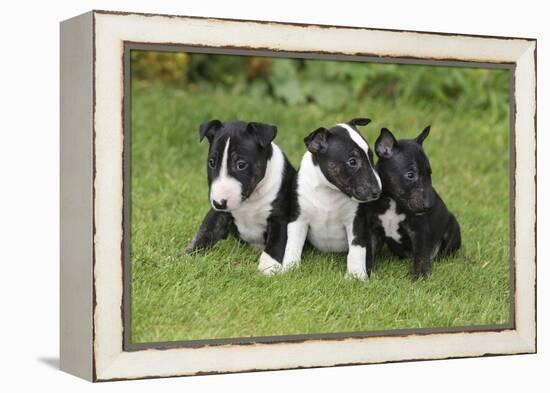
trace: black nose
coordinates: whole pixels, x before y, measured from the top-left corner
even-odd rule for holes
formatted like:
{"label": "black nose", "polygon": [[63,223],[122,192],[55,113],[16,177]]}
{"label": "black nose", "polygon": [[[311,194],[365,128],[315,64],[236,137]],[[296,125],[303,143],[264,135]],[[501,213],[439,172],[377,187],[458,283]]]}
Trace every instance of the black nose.
{"label": "black nose", "polygon": [[378,199],[380,197],[381,193],[381,191],[374,191],[373,193],[372,191],[372,195],[371,193],[373,199]]}
{"label": "black nose", "polygon": [[219,202],[214,200],[212,201],[215,208],[219,210],[225,210],[227,207],[227,200],[225,199],[221,199]]}

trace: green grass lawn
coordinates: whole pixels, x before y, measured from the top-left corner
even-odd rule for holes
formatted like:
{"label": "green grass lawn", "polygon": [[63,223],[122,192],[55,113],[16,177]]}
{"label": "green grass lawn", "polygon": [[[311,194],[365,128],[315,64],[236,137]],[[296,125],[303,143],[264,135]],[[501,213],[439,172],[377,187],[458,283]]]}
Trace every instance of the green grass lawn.
{"label": "green grass lawn", "polygon": [[[367,96],[339,112],[325,113],[313,105],[288,106],[268,98],[230,93],[222,89],[189,91],[157,84],[135,84],[132,95],[131,337],[133,343],[239,337],[443,327],[508,323],[510,307],[509,264],[509,151],[508,118],[469,108],[466,96],[451,105],[420,106],[411,100],[401,102]],[[302,138],[314,129],[364,115],[374,121],[360,130],[372,146],[382,127],[389,127],[399,138],[415,136],[429,123],[433,130],[424,145],[432,164],[434,185],[461,225],[464,246],[454,258],[436,261],[431,278],[414,282],[409,275],[411,263],[392,258],[386,251],[377,259],[372,279],[366,283],[345,279],[345,256],[311,250],[306,252],[299,270],[266,278],[256,271],[260,250],[231,239],[223,241],[207,253],[193,256],[180,256],[179,252],[191,239],[209,208],[206,174],[207,141],[199,145],[198,124],[213,118],[224,120],[238,119],[276,124],[279,131],[276,141],[296,167],[305,149]]]}

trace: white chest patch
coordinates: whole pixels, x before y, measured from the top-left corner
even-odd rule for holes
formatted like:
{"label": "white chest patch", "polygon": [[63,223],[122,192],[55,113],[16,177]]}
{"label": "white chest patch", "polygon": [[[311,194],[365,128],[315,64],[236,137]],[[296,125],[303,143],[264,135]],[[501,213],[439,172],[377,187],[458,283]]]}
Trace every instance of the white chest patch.
{"label": "white chest patch", "polygon": [[300,217],[309,223],[308,240],[318,249],[322,251],[339,252],[347,252],[349,244],[346,229],[352,224],[359,204],[354,201],[328,182],[318,167],[313,164],[310,152],[304,155],[298,176],[298,197],[300,208]]}
{"label": "white chest patch", "polygon": [[398,231],[401,222],[405,220],[406,215],[402,213],[397,215],[396,208],[396,202],[392,199],[390,199],[390,205],[388,210],[383,214],[378,216],[379,220],[380,220],[384,230],[386,237],[392,238],[394,240],[399,243],[401,240],[401,236]]}
{"label": "white chest patch", "polygon": [[245,241],[256,247],[263,248],[265,244],[264,234],[265,234],[267,227],[267,219],[269,216],[271,208],[270,207],[261,211],[242,211],[237,214],[233,213],[234,218],[234,222],[238,230],[240,238]]}
{"label": "white chest patch", "polygon": [[348,251],[349,242],[347,236],[346,227],[352,225],[357,209],[357,203],[346,197],[349,200],[343,204],[339,201],[333,199],[332,204],[323,205],[315,203],[308,203],[303,199],[299,200],[305,216],[309,218],[309,226],[308,239],[317,249],[327,252],[344,252]]}

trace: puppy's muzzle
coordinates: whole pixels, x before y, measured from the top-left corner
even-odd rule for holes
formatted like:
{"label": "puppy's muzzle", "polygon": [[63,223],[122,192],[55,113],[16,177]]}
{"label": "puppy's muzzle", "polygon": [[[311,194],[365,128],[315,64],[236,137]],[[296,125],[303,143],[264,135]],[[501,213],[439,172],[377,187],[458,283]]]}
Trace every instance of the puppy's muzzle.
{"label": "puppy's muzzle", "polygon": [[379,198],[381,194],[381,190],[373,190],[369,192],[358,192],[353,198],[357,201],[361,203],[364,203],[373,201],[379,199]]}
{"label": "puppy's muzzle", "polygon": [[371,201],[379,199],[381,194],[381,191],[373,191],[371,194],[369,202],[370,201]]}

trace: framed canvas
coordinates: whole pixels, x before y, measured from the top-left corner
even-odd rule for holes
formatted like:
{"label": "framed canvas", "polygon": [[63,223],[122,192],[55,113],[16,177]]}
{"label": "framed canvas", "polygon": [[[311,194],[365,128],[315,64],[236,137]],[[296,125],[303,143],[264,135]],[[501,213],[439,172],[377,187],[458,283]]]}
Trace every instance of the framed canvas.
{"label": "framed canvas", "polygon": [[[99,381],[422,360],[535,353],[536,345],[536,39],[531,39],[162,15],[93,11],[61,23],[61,280],[60,353],[62,370],[91,381]],[[422,212],[397,210],[391,189],[396,184],[384,174],[381,162],[388,157],[387,135],[394,136],[392,154],[405,154],[410,144],[419,152],[400,176],[423,180],[422,190],[436,188],[441,211],[452,211],[460,228],[453,252],[436,258],[446,243],[438,242],[429,271],[416,265],[415,247],[399,256],[391,246],[426,230],[402,232],[401,223],[411,215],[423,216],[434,206],[424,201]],[[351,221],[359,219],[360,206],[373,210],[357,194],[370,189],[369,203],[387,196],[390,208],[375,216],[380,236],[388,246],[368,242],[340,222],[343,204],[355,203]],[[300,235],[289,226],[308,211],[307,201],[324,197],[304,185],[318,175],[343,198],[315,206],[299,247],[298,262],[287,268],[288,244]],[[360,160],[341,147],[348,170],[362,164],[371,177],[368,186],[346,187],[361,176],[344,176],[330,160],[325,173],[323,157],[336,135],[344,138]],[[241,206],[264,184],[276,185],[281,203],[264,214],[249,203],[242,217],[230,205]],[[300,207],[292,219],[275,221],[274,211],[294,203]],[[285,245],[272,240],[274,228],[283,228]],[[323,248],[342,233],[345,245]],[[287,178],[292,197],[281,192]],[[269,169],[278,156],[281,160],[277,171]],[[357,268],[353,254],[366,263]],[[248,167],[255,168],[254,176],[245,176]],[[434,236],[448,236],[430,228]]]}

